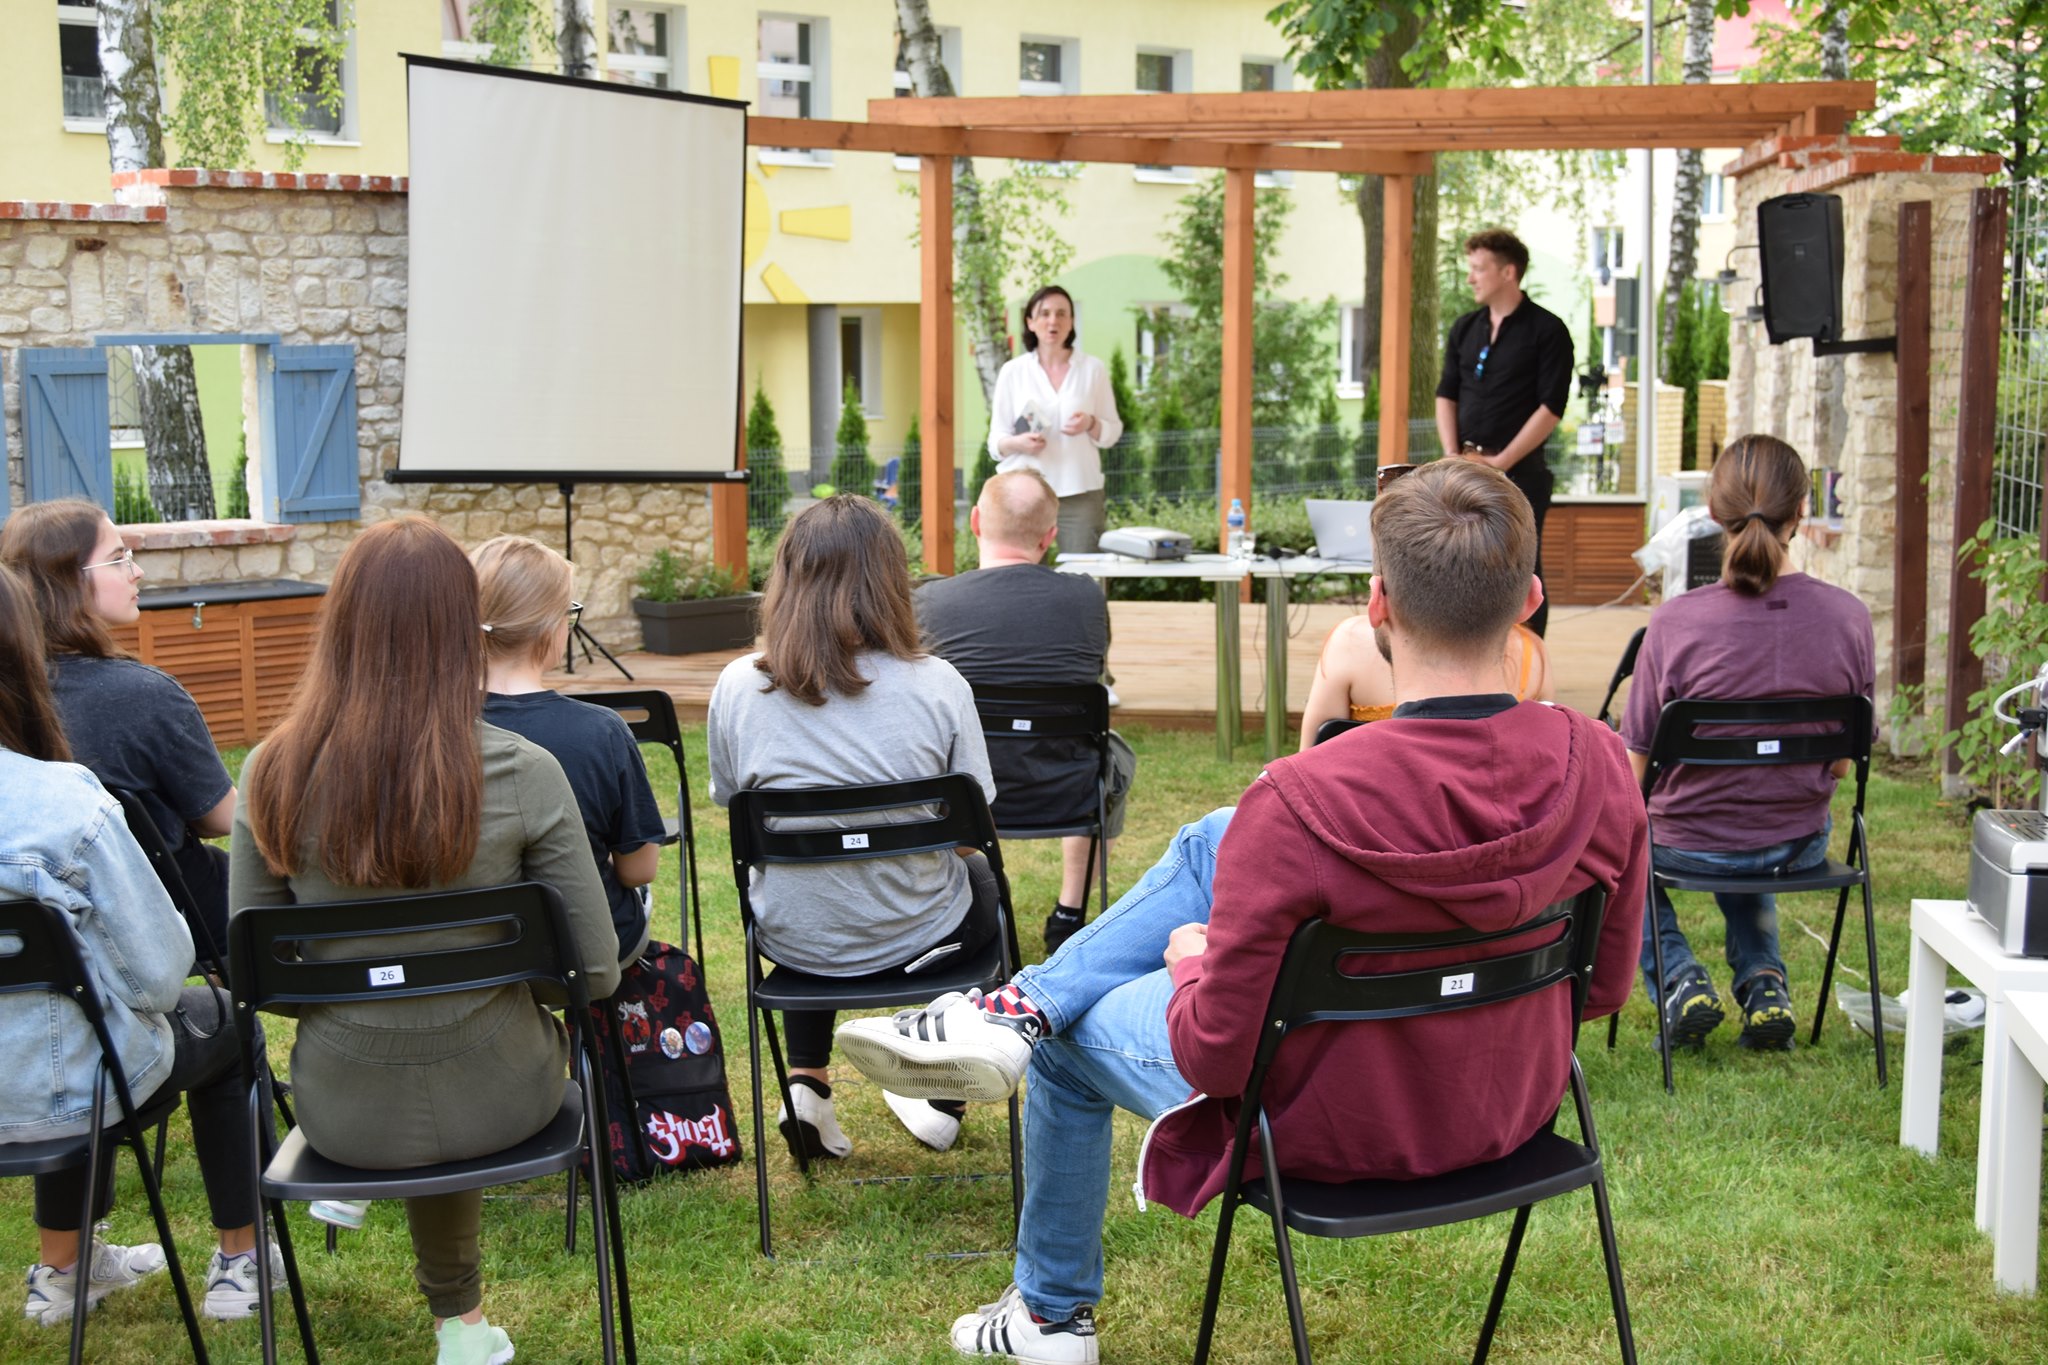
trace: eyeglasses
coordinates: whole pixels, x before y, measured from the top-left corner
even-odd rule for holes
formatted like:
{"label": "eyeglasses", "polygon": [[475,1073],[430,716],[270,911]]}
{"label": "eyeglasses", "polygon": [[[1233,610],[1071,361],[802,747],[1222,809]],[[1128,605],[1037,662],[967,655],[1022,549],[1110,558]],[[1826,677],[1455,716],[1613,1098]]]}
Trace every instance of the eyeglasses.
{"label": "eyeglasses", "polygon": [[1490,353],[1491,347],[1489,343],[1482,347],[1478,355],[1474,373],[1476,378],[1483,376],[1486,361]]}
{"label": "eyeglasses", "polygon": [[98,568],[119,566],[131,574],[138,571],[133,550],[125,547],[116,557],[102,562],[82,566],[81,572],[87,572]]}
{"label": "eyeglasses", "polygon": [[585,606],[579,601],[570,601],[567,610],[567,614],[572,630],[580,626],[580,619]]}
{"label": "eyeglasses", "polygon": [[1388,486],[1402,477],[1413,472],[1418,466],[1412,463],[1399,463],[1379,466],[1376,473],[1376,492],[1384,492]]}

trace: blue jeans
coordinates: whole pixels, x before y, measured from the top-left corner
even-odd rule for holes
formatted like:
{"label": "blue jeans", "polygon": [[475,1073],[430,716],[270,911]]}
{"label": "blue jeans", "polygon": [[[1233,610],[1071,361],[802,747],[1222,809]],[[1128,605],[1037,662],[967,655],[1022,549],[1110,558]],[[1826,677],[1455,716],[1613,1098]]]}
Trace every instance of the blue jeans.
{"label": "blue jeans", "polygon": [[[1716,894],[1715,899],[1726,923],[1725,955],[1732,974],[1731,990],[1739,1003],[1749,982],[1762,973],[1774,973],[1784,981],[1785,970],[1779,949],[1775,897],[1770,894]],[[1826,859],[1832,819],[1816,834],[1755,850],[1736,852],[1688,851],[1652,844],[1653,866],[1657,872],[1707,874],[1790,872],[1813,867]],[[1665,986],[1689,973],[1705,973],[1679,926],[1669,893],[1659,884],[1653,890],[1653,914],[1645,919],[1639,966],[1659,999]],[[1662,941],[1665,980],[1654,983],[1653,931]]]}
{"label": "blue jeans", "polygon": [[1040,1317],[1056,1322],[1099,1300],[1103,1281],[1102,1230],[1109,1194],[1113,1110],[1121,1107],[1149,1120],[1188,1097],[1191,1089],[1174,1064],[1167,1032],[1166,1007],[1174,986],[1161,958],[1171,932],[1186,923],[1209,921],[1216,849],[1233,811],[1227,807],[1181,828],[1160,860],[1116,904],[1069,939],[1050,960],[1019,972],[1014,982],[1043,1012],[1052,1031],[1033,1051],[1024,1106],[1026,1183],[1014,1276],[1026,1305]]}

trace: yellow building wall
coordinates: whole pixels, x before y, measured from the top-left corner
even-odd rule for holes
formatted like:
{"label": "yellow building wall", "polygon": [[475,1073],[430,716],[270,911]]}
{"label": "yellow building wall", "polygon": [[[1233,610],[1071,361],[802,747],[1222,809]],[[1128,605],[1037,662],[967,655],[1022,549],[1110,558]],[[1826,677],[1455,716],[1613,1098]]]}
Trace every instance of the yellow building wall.
{"label": "yellow building wall", "polygon": [[807,447],[810,421],[806,324],[804,309],[752,304],[743,309],[743,333],[744,401],[750,406],[757,384],[767,393],[785,447]]}

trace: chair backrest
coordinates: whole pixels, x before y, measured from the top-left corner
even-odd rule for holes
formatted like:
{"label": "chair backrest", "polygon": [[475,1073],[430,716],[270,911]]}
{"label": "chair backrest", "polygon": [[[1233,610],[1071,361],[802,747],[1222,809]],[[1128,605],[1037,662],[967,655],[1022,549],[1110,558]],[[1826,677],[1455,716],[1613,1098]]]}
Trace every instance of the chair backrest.
{"label": "chair backrest", "polygon": [[613,710],[625,721],[636,743],[665,745],[676,754],[679,774],[682,770],[680,726],[670,693],[656,689],[622,689],[568,694],[574,699]]}
{"label": "chair backrest", "polygon": [[1638,627],[1630,637],[1612,675],[1597,718],[1601,723],[1616,726],[1611,713],[1612,705],[1621,685],[1632,677],[1646,632],[1646,627]]}
{"label": "chair backrest", "polygon": [[108,788],[109,792],[122,806],[129,831],[144,853],[175,908],[184,920],[192,937],[201,966],[223,974],[227,965],[223,946],[217,943],[166,843],[137,793],[126,788]]}
{"label": "chair backrest", "polygon": [[[527,881],[512,885],[344,902],[242,908],[230,920],[230,981],[236,1012],[245,1040],[256,1032],[248,1023],[254,1013],[282,1004],[334,1004],[410,998],[494,987],[524,981],[552,981],[566,991],[572,1022],[587,1014],[588,987],[571,953],[573,941],[563,903],[552,885]],[[417,947],[417,935],[447,931],[496,929],[496,937],[474,945]],[[339,955],[333,946],[336,940],[356,940],[346,955]],[[308,956],[307,945],[328,943],[326,955]]]}
{"label": "chair backrest", "polygon": [[1314,744],[1319,745],[1368,722],[1339,718],[1334,718],[1325,721],[1317,728],[1314,739]]}
{"label": "chair backrest", "polygon": [[[1562,986],[1570,989],[1575,1033],[1584,1006],[1608,893],[1596,884],[1525,922],[1497,931],[1460,930],[1428,934],[1368,933],[1337,928],[1321,918],[1305,922],[1292,936],[1273,990],[1245,1098],[1245,1121],[1257,1109],[1266,1071],[1290,1032],[1312,1024],[1401,1019],[1482,1007]],[[1356,976],[1345,969],[1359,959],[1466,950],[1474,955],[1450,964]],[[1488,954],[1488,945],[1533,935],[1542,938],[1537,944]]]}
{"label": "chair backrest", "polygon": [[[999,774],[999,802],[1005,806],[1005,828],[1069,824],[1096,818],[1110,774],[1108,689],[1099,682],[1054,686],[972,685],[974,700],[992,763],[1002,772],[1005,766],[1004,751],[1014,745],[1041,745],[1048,740],[1064,739],[1082,741],[1092,747],[1096,787],[1088,793],[1086,808],[1048,814],[1036,809],[1049,793],[1008,787]],[[1027,825],[1018,825],[1014,819],[1020,801],[1033,811]]]}
{"label": "chair backrest", "polygon": [[[1712,766],[1777,766],[1795,764],[1828,764],[1845,758],[1854,762],[1857,786],[1856,809],[1861,812],[1868,773],[1874,717],[1873,705],[1869,697],[1852,695],[1832,697],[1719,700],[1675,699],[1666,703],[1660,715],[1643,782],[1646,795],[1664,769],[1673,764]],[[1814,727],[1809,733],[1787,732],[1789,726]]]}
{"label": "chair backrest", "polygon": [[17,900],[0,902],[0,995],[45,991],[72,1001],[80,1010],[97,1039],[106,1073],[111,1076],[124,1115],[134,1112],[127,1079],[106,1023],[103,1005],[77,931],[64,911],[38,901]]}

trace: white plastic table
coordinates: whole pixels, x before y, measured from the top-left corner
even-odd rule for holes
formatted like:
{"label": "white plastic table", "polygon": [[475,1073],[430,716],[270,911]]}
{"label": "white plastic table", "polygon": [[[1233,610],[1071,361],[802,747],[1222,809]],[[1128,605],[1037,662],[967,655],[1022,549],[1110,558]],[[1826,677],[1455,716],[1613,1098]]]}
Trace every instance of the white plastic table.
{"label": "white plastic table", "polygon": [[1217,554],[1193,555],[1178,561],[1156,561],[1112,554],[1058,556],[1058,572],[1090,576],[1101,582],[1119,578],[1187,578],[1215,585],[1217,690],[1216,733],[1219,758],[1231,758],[1238,739],[1241,721],[1238,585],[1243,582],[1250,562]]}
{"label": "white plastic table", "polygon": [[2031,1296],[2037,1288],[2042,1137],[2043,1076],[2048,1074],[2048,991],[2012,991],[1998,1007],[2003,1015],[2000,1069],[2004,1079],[1995,1179],[1998,1213],[1994,1229],[1994,1276],[1999,1289]]}
{"label": "white plastic table", "polygon": [[[1993,929],[1962,901],[1915,899],[1911,906],[1911,952],[1901,1107],[1900,1142],[1931,1156],[1938,1150],[1944,1003],[1948,969],[1953,968],[1986,994],[1986,1012],[1975,1215],[1976,1226],[1988,1233],[1997,1234],[2000,1206],[2011,1198],[2000,1186],[2004,1133],[2027,1117],[2010,1103],[2008,1080],[2018,1067],[2010,1066],[2007,995],[2048,991],[2048,960],[2008,956],[2000,949]],[[2031,1119],[2037,1154],[2041,1119],[2039,1075],[2034,1077]],[[2028,1199],[2026,1218],[2037,1218],[2038,1198]],[[2038,1192],[2038,1159],[2033,1184]]]}
{"label": "white plastic table", "polygon": [[1288,612],[1292,580],[1329,574],[1362,575],[1374,572],[1370,561],[1342,561],[1310,556],[1261,557],[1250,562],[1250,575],[1265,582],[1267,617],[1265,636],[1266,665],[1265,756],[1270,761],[1287,751]]}

